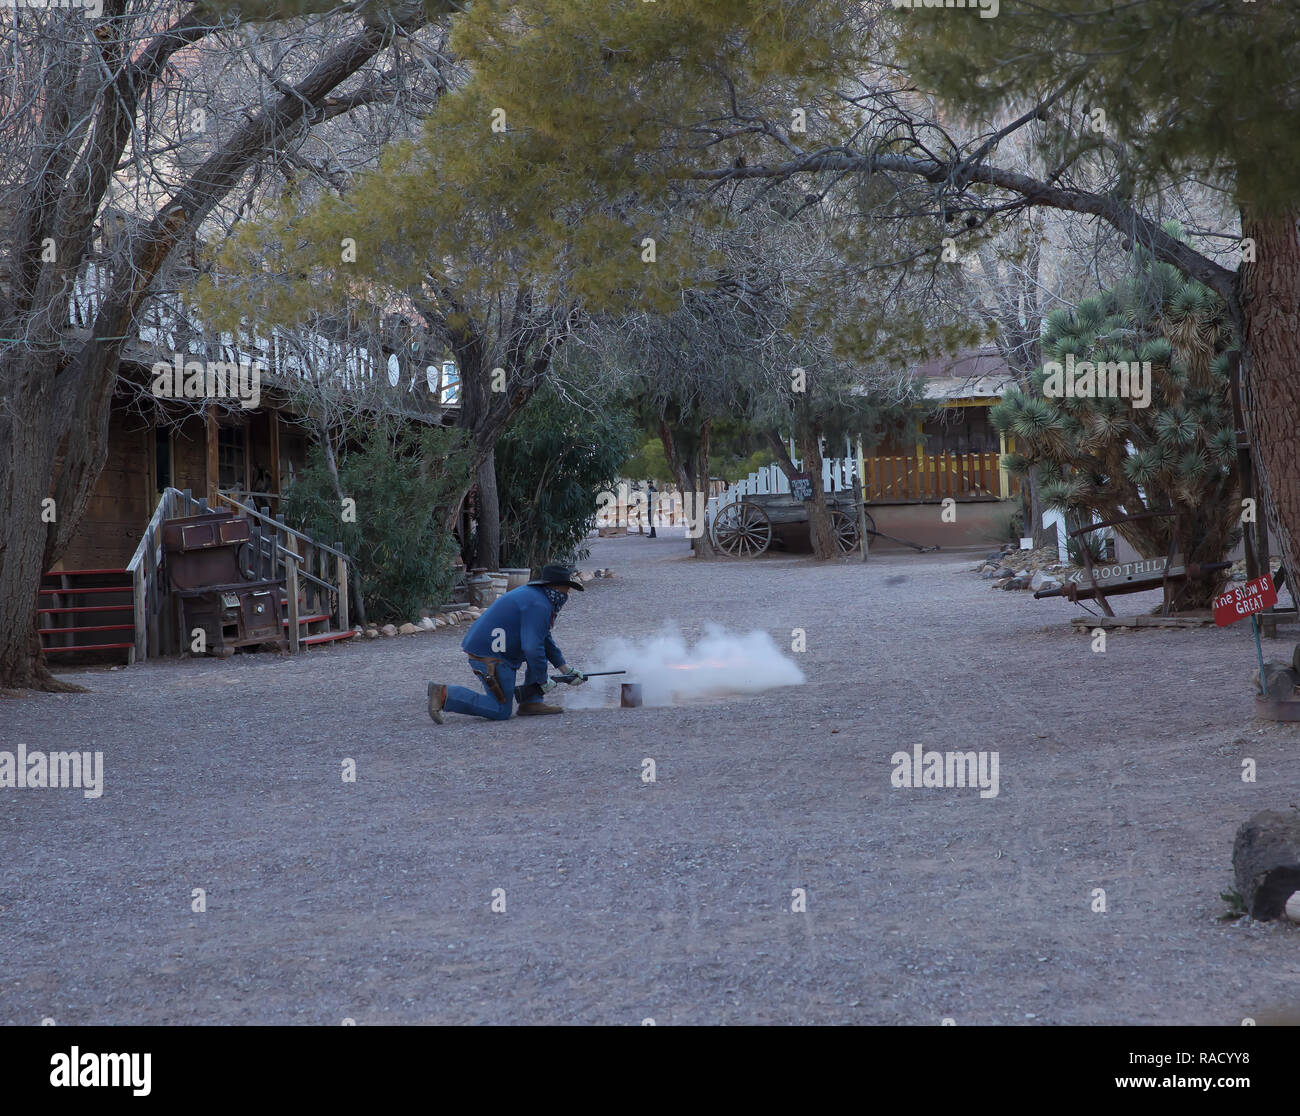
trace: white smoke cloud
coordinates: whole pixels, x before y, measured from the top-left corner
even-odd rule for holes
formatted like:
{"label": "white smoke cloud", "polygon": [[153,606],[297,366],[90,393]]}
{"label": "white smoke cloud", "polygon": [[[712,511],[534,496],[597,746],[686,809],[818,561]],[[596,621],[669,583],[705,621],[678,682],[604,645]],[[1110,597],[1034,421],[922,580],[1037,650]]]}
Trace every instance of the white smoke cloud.
{"label": "white smoke cloud", "polygon": [[756,692],[782,686],[802,684],[806,677],[792,659],[783,653],[765,631],[733,634],[711,623],[700,640],[690,647],[673,624],[651,638],[635,641],[616,636],[602,641],[583,669],[596,670],[627,669],[628,675],[594,679],[572,690],[561,690],[569,708],[592,708],[617,705],[622,682],[640,683],[645,706],[669,706],[712,697]]}

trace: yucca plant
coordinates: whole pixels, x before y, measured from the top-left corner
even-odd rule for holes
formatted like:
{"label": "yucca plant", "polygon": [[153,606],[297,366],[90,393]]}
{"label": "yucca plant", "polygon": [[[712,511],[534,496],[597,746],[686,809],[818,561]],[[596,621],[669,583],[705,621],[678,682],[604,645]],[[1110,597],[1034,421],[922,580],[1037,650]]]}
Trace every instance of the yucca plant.
{"label": "yucca plant", "polygon": [[[1128,397],[1054,397],[1043,394],[1048,372],[1040,368],[1029,392],[1011,391],[990,412],[995,428],[1015,441],[1015,451],[1005,459],[1010,471],[1022,475],[1038,465],[1044,503],[1079,521],[1107,520],[1148,510],[1171,510],[1177,514],[1123,525],[1117,530],[1145,559],[1166,555],[1173,532],[1178,551],[1189,563],[1221,561],[1241,536],[1237,461],[1230,395],[1230,358],[1237,344],[1223,301],[1205,286],[1187,279],[1171,267],[1140,254],[1135,278],[1082,301],[1074,310],[1056,310],[1046,318],[1042,346],[1046,361],[1150,362],[1150,406],[1136,408]],[[1206,607],[1223,584],[1221,578],[1182,585],[1175,596],[1175,608]],[[1182,230],[1170,223],[1165,229],[1179,236]]]}

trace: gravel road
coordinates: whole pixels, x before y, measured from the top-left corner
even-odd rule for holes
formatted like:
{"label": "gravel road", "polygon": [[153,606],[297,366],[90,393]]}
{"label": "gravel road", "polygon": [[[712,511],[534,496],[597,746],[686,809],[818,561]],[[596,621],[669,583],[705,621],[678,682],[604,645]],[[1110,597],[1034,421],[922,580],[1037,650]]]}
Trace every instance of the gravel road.
{"label": "gravel road", "polygon": [[[677,707],[572,709],[561,717],[431,723],[424,710],[425,680],[469,681],[457,629],[312,651],[295,659],[264,654],[71,672],[94,692],[0,701],[3,748],[102,750],[105,790],[94,800],[73,789],[0,789],[7,853],[0,874],[0,1022],[82,1024],[642,1023],[1100,1024],[1235,1024],[1300,1015],[1300,926],[1221,921],[1235,827],[1256,809],[1300,806],[1300,731],[1252,721],[1250,628],[1112,633],[1103,654],[1066,623],[1076,606],[993,590],[969,571],[972,554],[877,553],[870,562],[821,566],[802,556],[697,563],[680,538],[596,540],[585,568],[612,566],[617,576],[572,596],[555,634],[580,666],[603,635],[647,636],[672,619],[690,636],[712,620],[735,630],[764,629],[788,649],[793,628],[806,630],[805,685]],[[914,748],[998,752],[1000,790],[892,787],[891,755]],[[656,760],[657,782],[641,781],[645,757]],[[1257,782],[1241,780],[1244,758],[1256,760]]]}

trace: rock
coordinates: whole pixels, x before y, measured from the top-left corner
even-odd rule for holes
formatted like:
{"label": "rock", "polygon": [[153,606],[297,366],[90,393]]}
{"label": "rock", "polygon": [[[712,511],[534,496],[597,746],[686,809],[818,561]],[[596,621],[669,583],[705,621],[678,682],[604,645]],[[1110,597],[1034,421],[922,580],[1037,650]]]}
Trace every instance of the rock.
{"label": "rock", "polygon": [[604,575],[604,571],[602,567],[602,569],[597,569],[593,572],[593,576],[597,579],[603,579]]}
{"label": "rock", "polygon": [[1025,569],[1017,570],[1014,576],[1018,578],[1028,579],[1031,575],[1030,569]]}
{"label": "rock", "polygon": [[410,635],[415,633],[420,630],[415,624],[407,622],[400,626],[398,632],[403,635]]}
{"label": "rock", "polygon": [[1272,920],[1283,913],[1291,896],[1300,890],[1300,813],[1264,810],[1255,814],[1237,830],[1233,848],[1233,862],[1236,887],[1250,916],[1258,920]]}
{"label": "rock", "polygon": [[451,626],[456,624],[459,622],[457,613],[443,613],[439,618],[444,624]]}
{"label": "rock", "polygon": [[380,629],[380,633],[387,638],[393,637],[398,634],[398,630],[393,624],[386,624]]}
{"label": "rock", "polygon": [[1030,580],[1030,588],[1034,591],[1055,589],[1061,587],[1061,582],[1057,579],[1041,571],[1034,573]]}
{"label": "rock", "polygon": [[606,568],[604,571],[604,577],[606,580],[615,578],[615,574],[612,569]]}
{"label": "rock", "polygon": [[1027,579],[1019,577],[1013,577],[1005,581],[1003,588],[1007,590],[1022,590],[1029,588],[1029,583]]}
{"label": "rock", "polygon": [[[1300,678],[1289,664],[1274,661],[1264,663],[1264,673],[1270,698],[1291,697],[1295,689],[1300,683]],[[1251,677],[1257,692],[1263,693],[1260,689],[1260,671],[1254,670]]]}
{"label": "rock", "polygon": [[428,631],[436,630],[436,624],[432,618],[425,614],[420,621],[420,626],[423,630]]}
{"label": "rock", "polygon": [[1002,551],[994,552],[987,555],[985,561],[989,563],[1000,563],[1002,556]]}
{"label": "rock", "polygon": [[985,579],[994,579],[996,571],[995,571],[986,567],[981,576]]}
{"label": "rock", "polygon": [[996,571],[994,576],[997,578],[1007,578],[1015,576],[1014,572],[1009,567],[1003,566]]}
{"label": "rock", "polygon": [[443,616],[434,617],[434,623],[436,628],[442,628],[447,626],[448,622]]}
{"label": "rock", "polygon": [[367,628],[364,633],[366,639],[375,639],[379,637],[379,631],[375,628]]}
{"label": "rock", "polygon": [[993,582],[992,588],[998,589],[1002,589],[1006,588],[1009,582],[1014,579],[1008,578],[999,578]]}

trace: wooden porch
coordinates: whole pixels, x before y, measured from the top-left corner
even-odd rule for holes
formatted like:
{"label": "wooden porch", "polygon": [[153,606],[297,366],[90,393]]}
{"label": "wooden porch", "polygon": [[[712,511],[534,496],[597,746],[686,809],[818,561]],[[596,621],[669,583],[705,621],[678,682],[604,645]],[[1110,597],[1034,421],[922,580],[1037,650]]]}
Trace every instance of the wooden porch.
{"label": "wooden porch", "polygon": [[1019,479],[1002,470],[1000,453],[935,454],[917,453],[868,456],[863,459],[866,501],[873,503],[915,503],[938,502],[948,498],[960,501],[1004,500],[1019,493]]}

